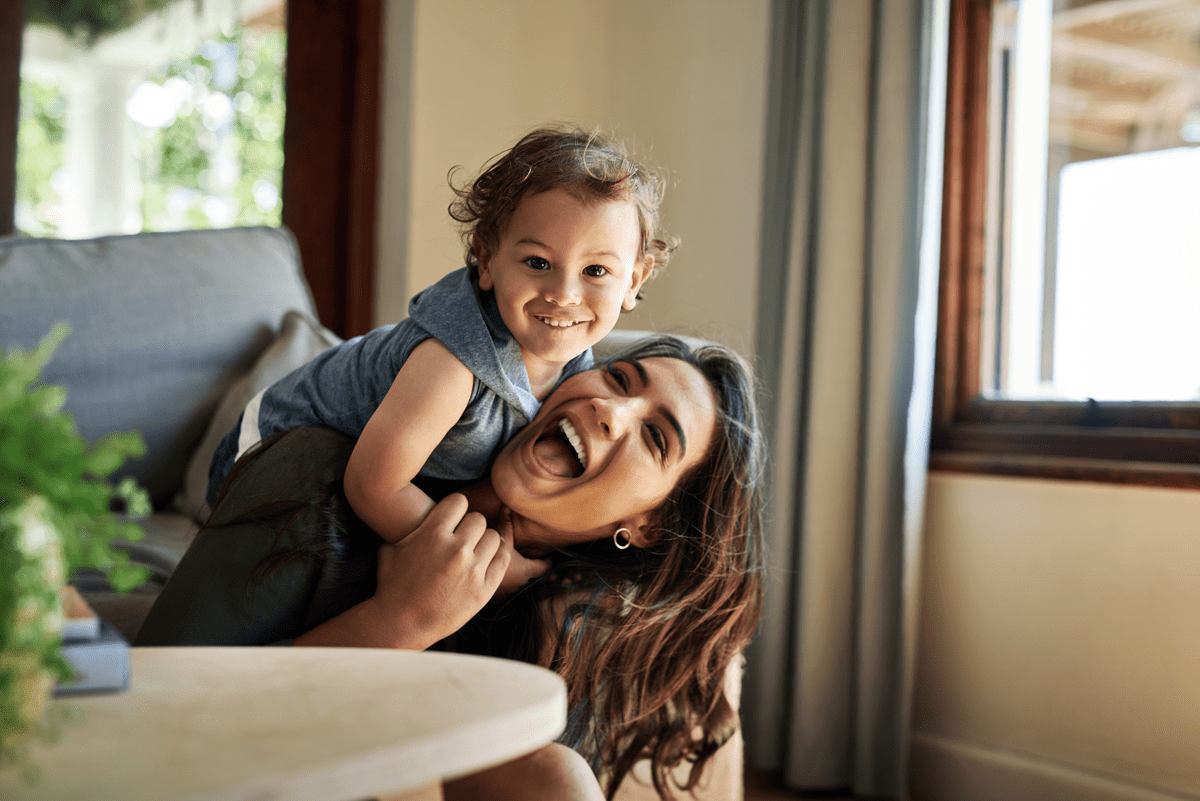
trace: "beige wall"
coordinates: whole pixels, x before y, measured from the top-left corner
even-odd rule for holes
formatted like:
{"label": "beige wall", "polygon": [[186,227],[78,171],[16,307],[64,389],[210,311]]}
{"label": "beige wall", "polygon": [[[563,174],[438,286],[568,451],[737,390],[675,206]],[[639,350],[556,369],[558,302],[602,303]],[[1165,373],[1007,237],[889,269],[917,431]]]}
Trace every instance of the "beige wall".
{"label": "beige wall", "polygon": [[914,775],[928,793],[922,799],[1135,799],[1200,797],[1200,492],[932,473],[929,480],[915,714]]}
{"label": "beige wall", "polygon": [[[930,478],[912,769],[930,800],[1121,799],[1200,798],[1200,512],[1200,493],[934,474]],[[753,344],[769,0],[508,0],[389,0],[388,54],[383,155],[378,322],[402,318],[409,295],[462,263],[461,245],[444,209],[451,199],[445,178],[450,167],[464,165],[464,178],[534,125],[556,119],[614,128],[672,176],[664,222],[685,241],[675,265],[648,289],[648,301],[621,326],[696,330],[750,353]]]}
{"label": "beige wall", "polygon": [[[389,0],[392,23],[411,13],[411,31],[393,23],[387,34],[389,59],[411,43],[411,126],[407,134],[388,125],[397,112],[385,108],[384,155],[377,318],[380,323],[403,318],[410,295],[463,263],[462,248],[445,208],[452,198],[445,179],[448,169],[461,164],[463,179],[533,126],[551,120],[609,127],[671,176],[663,214],[667,228],[683,238],[683,247],[665,275],[647,287],[647,302],[622,320],[621,327],[695,330],[750,353],[754,334],[768,23],[768,0],[510,0],[501,4],[467,0]],[[404,70],[388,66],[388,98],[404,98]],[[407,181],[407,196],[397,196],[396,184]]]}

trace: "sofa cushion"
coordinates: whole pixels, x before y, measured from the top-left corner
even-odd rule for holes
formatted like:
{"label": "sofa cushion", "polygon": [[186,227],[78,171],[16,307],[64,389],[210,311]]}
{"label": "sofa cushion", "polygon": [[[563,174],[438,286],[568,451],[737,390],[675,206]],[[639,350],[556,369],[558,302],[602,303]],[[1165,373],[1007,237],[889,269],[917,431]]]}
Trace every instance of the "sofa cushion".
{"label": "sofa cushion", "polygon": [[715,343],[711,340],[707,340],[690,334],[667,332],[660,333],[647,330],[631,329],[614,329],[597,343],[593,348],[594,357],[597,362],[601,362],[629,349],[647,337],[666,335],[672,336],[683,341],[691,348],[696,348]]}
{"label": "sofa cushion", "polygon": [[297,245],[288,230],[262,227],[111,236],[90,240],[57,240],[14,238],[0,241],[0,345],[31,348],[59,321],[66,321],[73,330],[42,374],[45,382],[67,388],[67,409],[74,414],[79,430],[90,441],[114,431],[140,430],[148,444],[146,457],[127,463],[117,475],[134,475],[159,505],[171,497],[179,486],[185,466],[219,399],[273,339],[283,314],[291,308],[313,313],[313,300],[301,272]]}
{"label": "sofa cushion", "polygon": [[219,404],[200,443],[188,463],[182,487],[172,503],[174,509],[197,520],[206,520],[209,513],[206,496],[212,458],[220,442],[236,423],[242,411],[253,396],[307,362],[328,348],[341,342],[338,336],[322,326],[309,315],[293,310],[284,315],[279,336],[262,354],[251,369],[235,381]]}

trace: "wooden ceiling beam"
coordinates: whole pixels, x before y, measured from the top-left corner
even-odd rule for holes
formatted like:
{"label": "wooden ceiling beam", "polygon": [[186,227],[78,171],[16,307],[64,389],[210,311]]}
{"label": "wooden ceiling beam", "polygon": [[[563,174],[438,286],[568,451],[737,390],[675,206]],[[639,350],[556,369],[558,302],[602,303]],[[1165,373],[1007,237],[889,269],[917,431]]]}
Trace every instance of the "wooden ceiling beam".
{"label": "wooden ceiling beam", "polygon": [[1116,99],[1102,92],[1076,89],[1068,86],[1052,86],[1050,92],[1050,102],[1052,117],[1057,112],[1064,116],[1099,120],[1107,123],[1116,122],[1131,124],[1143,117],[1145,113],[1143,102],[1130,99]]}
{"label": "wooden ceiling beam", "polygon": [[1051,122],[1049,129],[1049,141],[1053,144],[1064,145],[1108,156],[1124,155],[1128,152],[1130,143],[1128,133],[1110,133],[1059,122]]}
{"label": "wooden ceiling beam", "polygon": [[1070,61],[1089,59],[1102,62],[1122,71],[1137,73],[1155,78],[1182,79],[1196,79],[1200,72],[1200,59],[1185,60],[1137,47],[1116,44],[1078,35],[1056,33],[1053,38],[1053,58]]}
{"label": "wooden ceiling beam", "polygon": [[1070,9],[1056,12],[1053,18],[1053,27],[1055,31],[1064,30],[1093,24],[1110,22],[1116,19],[1135,15],[1155,12],[1175,6],[1188,6],[1192,4],[1186,0],[1102,0],[1096,2]]}

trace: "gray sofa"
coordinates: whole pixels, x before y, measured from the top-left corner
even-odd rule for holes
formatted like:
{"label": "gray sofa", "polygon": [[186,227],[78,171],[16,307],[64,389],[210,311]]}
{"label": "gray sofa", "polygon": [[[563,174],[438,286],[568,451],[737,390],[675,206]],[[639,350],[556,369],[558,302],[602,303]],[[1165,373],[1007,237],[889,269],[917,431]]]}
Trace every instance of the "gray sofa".
{"label": "gray sofa", "polygon": [[[96,575],[84,574],[75,582],[98,611],[131,638],[207,513],[204,497],[211,454],[251,396],[340,339],[317,323],[312,296],[303,276],[296,241],[286,229],[259,227],[114,236],[90,240],[53,240],[14,238],[0,240],[0,346],[30,349],[60,320],[73,329],[44,372],[44,381],[66,387],[66,406],[89,441],[115,431],[140,430],[148,445],[145,457],[128,463],[117,475],[133,475],[151,495],[156,512],[142,523],[146,539],[126,546],[134,562],[150,568],[151,580],[130,594],[116,594]],[[716,799],[741,798],[741,742],[738,736],[723,749],[704,797]],[[597,351],[604,352],[638,337],[638,332],[613,333]],[[655,795],[627,781],[619,796],[627,801]],[[738,675],[731,673],[730,695],[736,705]]]}
{"label": "gray sofa", "polygon": [[220,402],[277,338],[285,312],[296,310],[312,319],[314,305],[300,269],[296,243],[288,231],[266,228],[114,236],[82,241],[11,238],[0,241],[0,345],[30,349],[59,321],[67,321],[72,330],[44,371],[44,381],[66,387],[67,405],[83,435],[90,441],[113,431],[141,431],[147,445],[147,455],[124,466],[118,475],[133,475],[150,493],[156,513],[144,522],[145,541],[129,547],[134,561],[152,569],[151,581],[129,597],[112,595],[95,576],[83,575],[78,583],[91,602],[129,637],[185,549],[203,512],[190,498],[196,488],[184,486],[189,464],[205,458],[196,452]]}

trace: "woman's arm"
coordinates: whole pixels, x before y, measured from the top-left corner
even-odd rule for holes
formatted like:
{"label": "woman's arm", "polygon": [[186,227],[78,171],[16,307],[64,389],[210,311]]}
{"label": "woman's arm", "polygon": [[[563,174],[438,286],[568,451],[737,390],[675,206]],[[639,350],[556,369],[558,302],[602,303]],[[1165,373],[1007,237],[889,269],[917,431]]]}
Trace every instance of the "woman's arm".
{"label": "woman's arm", "polygon": [[460,495],[449,496],[402,544],[385,544],[329,492],[343,473],[355,442],[332,429],[300,428],[278,435],[245,457],[232,475],[209,522],[198,535],[155,602],[135,641],[135,645],[263,645],[295,638],[296,644],[424,648],[456,630],[491,598],[506,572],[513,587],[545,571],[546,562],[525,559],[513,550],[511,534],[488,529],[481,514],[467,514],[467,501]]}
{"label": "woman's arm", "polygon": [[381,540],[357,521],[346,506],[329,493],[344,472],[354,441],[331,429],[297,428],[265,441],[236,465],[207,524],[200,530],[158,597],[136,636],[135,645],[263,645],[293,638],[322,621],[373,596],[377,552]]}
{"label": "woman's arm", "polygon": [[358,516],[388,542],[397,542],[413,530],[433,507],[433,501],[411,482],[429,456],[464,413],[473,390],[474,375],[437,339],[428,339],[417,345],[399,371],[382,403],[372,415],[355,446],[345,473],[344,488],[347,499]]}

